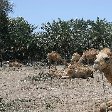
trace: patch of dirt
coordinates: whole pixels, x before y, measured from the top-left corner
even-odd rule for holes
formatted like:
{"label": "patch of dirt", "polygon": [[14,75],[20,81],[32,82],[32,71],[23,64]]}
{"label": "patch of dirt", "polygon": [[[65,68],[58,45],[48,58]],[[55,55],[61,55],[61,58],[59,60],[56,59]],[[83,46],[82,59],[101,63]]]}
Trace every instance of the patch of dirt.
{"label": "patch of dirt", "polygon": [[31,67],[23,67],[20,69],[8,68],[8,67],[4,69],[0,69],[0,112],[97,112],[100,103],[104,101],[108,100],[112,98],[112,88],[111,86],[103,76],[103,81],[102,78],[102,74],[101,74],[97,72],[94,73],[94,78],[84,79],[59,79],[51,77],[47,74],[48,70],[46,67],[41,67],[37,68]]}

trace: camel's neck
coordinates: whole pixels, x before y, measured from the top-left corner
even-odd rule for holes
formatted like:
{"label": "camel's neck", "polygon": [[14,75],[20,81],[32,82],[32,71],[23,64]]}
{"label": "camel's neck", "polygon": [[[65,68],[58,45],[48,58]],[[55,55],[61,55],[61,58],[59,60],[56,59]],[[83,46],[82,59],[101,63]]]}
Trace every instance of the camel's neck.
{"label": "camel's neck", "polygon": [[108,81],[112,84],[112,67],[110,66],[106,67],[106,68],[102,70],[104,74]]}
{"label": "camel's neck", "polygon": [[64,65],[68,65],[67,61],[65,59],[61,59],[61,60]]}
{"label": "camel's neck", "polygon": [[111,71],[110,67],[106,67],[106,68],[102,70],[104,74],[110,74],[111,72]]}

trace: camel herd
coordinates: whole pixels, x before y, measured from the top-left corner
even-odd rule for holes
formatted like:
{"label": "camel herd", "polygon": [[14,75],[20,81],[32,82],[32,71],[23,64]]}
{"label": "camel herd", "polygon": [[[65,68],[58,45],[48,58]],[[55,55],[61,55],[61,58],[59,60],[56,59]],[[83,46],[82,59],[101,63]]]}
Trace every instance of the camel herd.
{"label": "camel herd", "polygon": [[[82,55],[82,56],[77,53],[78,52],[74,53],[73,54],[69,63],[66,60],[62,59],[61,55],[55,51],[53,51],[50,53],[48,53],[47,57],[49,64],[49,69],[51,66],[52,61],[56,62],[55,63],[55,67],[53,70],[52,67],[49,71],[50,74],[56,76],[57,78],[57,76],[59,77],[59,72],[63,73],[61,75],[60,73],[60,77],[63,78],[84,78],[93,77],[93,74],[94,70],[90,65],[90,61],[92,64],[95,60],[96,56],[97,55],[99,51],[93,48],[90,49],[85,51]],[[65,66],[66,67],[62,70],[57,70],[56,66],[57,62],[58,62],[61,61]],[[84,63],[87,61],[87,64]]]}
{"label": "camel herd", "polygon": [[[56,65],[54,69],[52,68],[50,68],[51,65],[49,67],[50,69],[49,68],[49,72],[52,76],[53,75],[57,77],[58,76],[62,78],[84,78],[93,77],[93,75],[94,71],[98,70],[103,73],[104,73],[104,75],[108,81],[112,86],[112,53],[111,49],[107,48],[104,48],[101,50],[100,51],[93,48],[90,49],[85,51],[82,55],[82,56],[77,53],[77,52],[72,55],[71,61],[70,63],[66,63],[67,66],[62,70],[58,70],[56,67]],[[106,102],[101,104],[100,107],[99,112],[104,112],[111,111],[112,109],[112,100]],[[48,59],[50,63],[51,64],[51,60],[54,61],[58,62],[59,60],[63,60],[60,55],[60,54],[54,51],[50,53],[49,52],[47,59],[48,57]],[[93,63],[92,67],[91,65],[90,67],[90,63]],[[85,66],[85,61],[87,62]],[[55,52],[55,57],[54,55]],[[65,59],[64,62],[65,64]]]}
{"label": "camel herd", "polygon": [[[90,77],[93,78],[93,73],[97,70],[98,70],[103,73],[104,73],[104,75],[108,81],[112,86],[112,53],[111,49],[107,48],[103,48],[102,50],[99,50],[92,48],[91,49],[84,51],[82,55],[78,54],[77,52],[73,53],[72,58],[71,56],[70,62],[68,62],[64,59],[61,56],[58,52],[54,51],[51,51],[53,52],[47,54],[47,58],[49,66],[49,71],[48,73],[52,76],[62,78],[86,78]],[[112,100],[106,102],[101,104],[99,112],[106,112],[112,110]],[[13,60],[15,61],[8,61],[9,67],[20,67],[23,65],[17,60]],[[57,64],[59,63],[61,63],[66,66],[62,69],[57,69]],[[54,62],[54,65],[52,65],[52,62]]]}

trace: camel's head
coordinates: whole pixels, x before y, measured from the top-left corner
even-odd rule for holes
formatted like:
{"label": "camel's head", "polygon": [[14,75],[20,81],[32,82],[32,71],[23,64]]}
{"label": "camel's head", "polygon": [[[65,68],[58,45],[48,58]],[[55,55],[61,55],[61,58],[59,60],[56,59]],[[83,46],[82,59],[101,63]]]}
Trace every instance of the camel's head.
{"label": "camel's head", "polygon": [[71,61],[77,61],[75,62],[79,61],[79,60],[81,56],[80,56],[77,52],[73,54],[72,57]]}
{"label": "camel's head", "polygon": [[96,59],[94,63],[94,67],[96,70],[100,70],[101,71],[108,67],[110,64],[111,62],[112,64],[112,60],[111,56],[106,53],[102,52],[98,52],[100,53],[97,55],[96,54]]}
{"label": "camel's head", "polygon": [[66,68],[65,71],[65,75],[71,77],[74,75],[74,69],[70,68]]}

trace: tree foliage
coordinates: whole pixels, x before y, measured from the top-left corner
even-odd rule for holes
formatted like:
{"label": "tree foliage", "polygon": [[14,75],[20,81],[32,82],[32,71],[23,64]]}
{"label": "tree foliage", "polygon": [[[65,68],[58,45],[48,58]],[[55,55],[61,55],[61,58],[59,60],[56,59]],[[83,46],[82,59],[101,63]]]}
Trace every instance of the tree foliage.
{"label": "tree foliage", "polygon": [[92,48],[92,47],[95,48],[99,49],[103,47],[109,47],[111,46],[112,30],[112,23],[107,22],[105,19],[101,20],[100,20],[98,16],[96,21],[80,19],[72,19],[68,21],[64,21],[60,19],[57,20],[59,21],[54,21],[51,23],[49,23],[43,24],[42,28],[45,34],[44,39],[45,37],[47,41],[48,51],[55,50],[59,52],[64,56],[67,55],[68,58],[73,52],[78,52],[80,53],[87,49]]}
{"label": "tree foliage", "polygon": [[[41,28],[42,32],[35,32],[36,26],[32,25],[25,20],[25,19],[21,17],[16,17],[18,18],[8,18],[8,29],[7,38],[4,37],[3,39],[6,46],[4,48],[8,55],[8,58],[5,59],[9,60],[8,59],[16,58],[22,60],[28,60],[31,62],[34,60],[41,60],[46,59],[47,53],[52,51],[53,50],[57,51],[57,52],[61,53],[62,57],[67,59],[71,58],[71,56],[74,52],[78,52],[81,53],[85,50],[94,47],[92,48],[100,49],[103,47],[112,47],[112,24],[111,22],[107,22],[104,18],[103,20],[98,17],[96,20],[96,21],[91,20],[77,19],[72,19],[68,21],[61,20],[60,17],[57,21],[53,20],[51,23],[49,22],[42,24]],[[12,52],[13,55],[12,56],[10,52]]]}
{"label": "tree foliage", "polygon": [[8,1],[10,0],[0,0],[0,57],[1,67],[2,65],[2,54],[4,50],[5,46],[6,48],[6,44],[8,41],[7,42],[8,31],[8,13],[12,11],[12,9],[13,5]]}
{"label": "tree foliage", "polygon": [[4,46],[5,47],[7,39],[8,31],[8,13],[12,11],[13,5],[8,1],[10,0],[0,0],[0,47],[2,50]]}

